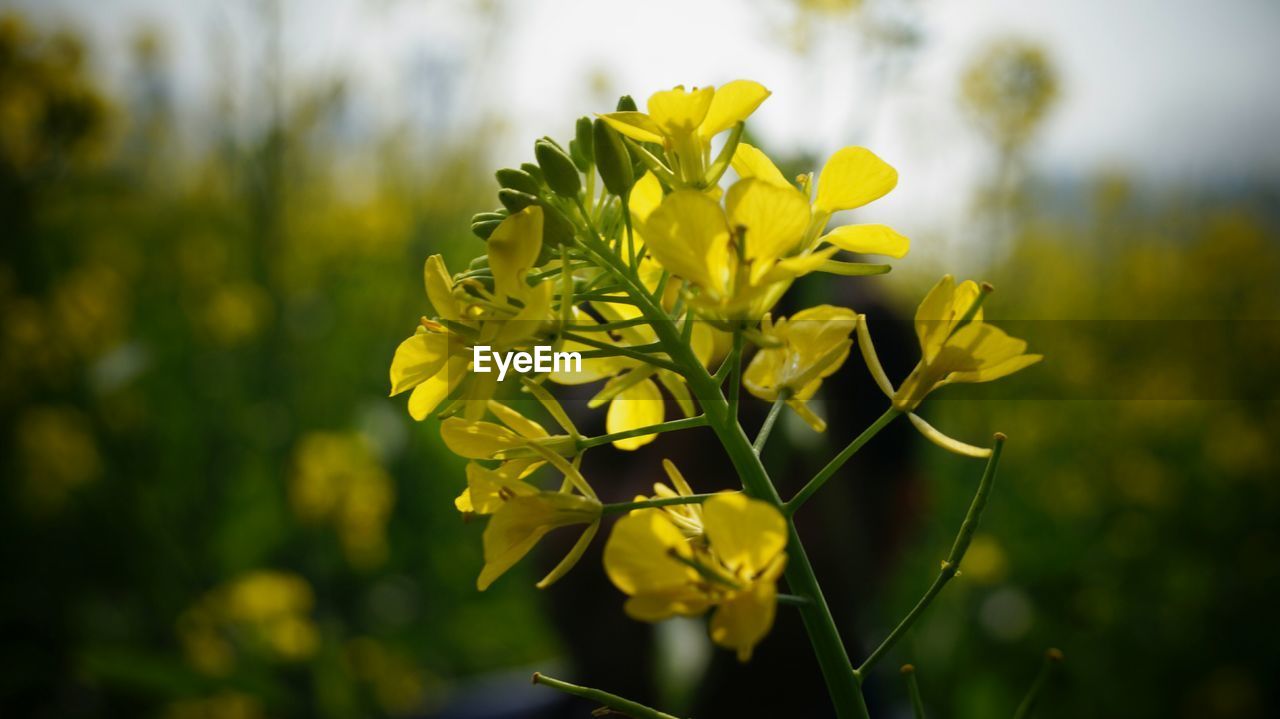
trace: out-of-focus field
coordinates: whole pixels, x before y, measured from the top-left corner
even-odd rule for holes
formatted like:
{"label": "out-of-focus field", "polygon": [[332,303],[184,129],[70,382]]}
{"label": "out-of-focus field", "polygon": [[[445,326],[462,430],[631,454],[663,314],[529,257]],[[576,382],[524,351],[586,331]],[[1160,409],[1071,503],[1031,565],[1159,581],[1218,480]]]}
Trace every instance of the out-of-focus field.
{"label": "out-of-focus field", "polygon": [[[392,133],[359,150],[366,168],[355,183],[335,147],[342,88],[317,86],[258,133],[228,132],[195,149],[184,145],[162,85],[164,58],[144,37],[135,48],[131,96],[110,96],[91,79],[88,56],[77,38],[9,15],[0,19],[0,237],[0,716],[326,717],[432,715],[457,688],[483,675],[556,660],[561,651],[527,575],[475,592],[481,528],[461,522],[453,506],[461,466],[385,392],[392,350],[426,308],[419,269],[426,254],[478,248],[467,218],[493,205],[489,160],[480,143],[435,147],[427,164],[414,140]],[[1259,347],[1276,347],[1280,250],[1275,186],[1145,192],[1116,174],[1078,187],[1068,209],[1032,181],[1016,193],[999,184],[976,213],[995,219],[1001,246],[976,268],[999,287],[988,316],[1025,320],[1023,335],[1055,347],[1048,361],[991,398],[978,391],[943,391],[981,401],[930,401],[929,420],[973,442],[994,428],[1012,437],[995,495],[962,573],[894,655],[918,665],[927,703],[937,716],[985,717],[1011,714],[1049,645],[1066,651],[1064,670],[1046,691],[1041,717],[1264,717],[1277,711],[1275,591],[1280,584],[1280,467],[1274,354],[1236,354],[1224,365],[1165,353],[1197,345],[1195,320],[1256,320]],[[894,579],[851,632],[876,641],[923,591],[955,532],[981,468],[920,445],[924,477],[910,550],[892,559]],[[1171,335],[1136,353],[1108,333],[1114,319],[1151,321]],[[907,314],[937,274],[919,269],[891,300]],[[900,686],[876,685],[879,706],[905,710]],[[993,129],[1015,162],[1022,128]],[[996,102],[985,88],[969,88],[972,103]]]}

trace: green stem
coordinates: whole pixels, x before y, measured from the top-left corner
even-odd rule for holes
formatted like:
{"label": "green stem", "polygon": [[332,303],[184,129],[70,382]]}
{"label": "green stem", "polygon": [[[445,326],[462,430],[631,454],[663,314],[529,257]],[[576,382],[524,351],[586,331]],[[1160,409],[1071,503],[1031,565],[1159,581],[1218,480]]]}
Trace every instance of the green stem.
{"label": "green stem", "polygon": [[735,329],[733,337],[732,362],[731,369],[729,395],[729,408],[730,416],[736,423],[739,413],[741,382],[741,368],[744,339],[741,329]]}
{"label": "green stem", "polygon": [[901,672],[905,678],[912,707],[913,713],[913,719],[925,719],[924,707],[916,675],[916,671],[914,666],[910,664],[906,664],[901,668]]}
{"label": "green stem", "polygon": [[538,673],[534,673],[532,679],[533,684],[539,684],[551,687],[565,693],[591,701],[635,719],[677,719],[677,718],[644,705],[601,690],[579,686]]}
{"label": "green stem", "polygon": [[602,512],[606,514],[623,513],[638,509],[655,508],[676,505],[699,504],[714,496],[715,492],[699,494],[675,496],[623,502],[603,504]]}
{"label": "green stem", "polygon": [[761,454],[765,445],[767,442],[779,415],[787,400],[786,393],[780,393],[778,397],[773,404],[753,443],[753,450],[757,456]]}
{"label": "green stem", "polygon": [[1061,650],[1051,648],[1046,652],[1043,664],[1035,680],[1014,715],[1014,719],[1029,719],[1035,707],[1042,689],[1047,682],[1056,667],[1064,659]]}
{"label": "green stem", "polygon": [[664,369],[679,373],[683,372],[680,367],[667,360],[646,353],[641,349],[658,349],[661,345],[656,343],[637,347],[631,347],[613,344],[570,332],[565,332],[561,335],[566,339],[607,352],[612,352],[616,355],[625,356]]}
{"label": "green stem", "polygon": [[813,602],[807,597],[790,594],[777,594],[776,599],[778,604],[793,606],[809,606]]}
{"label": "green stem", "polygon": [[614,441],[664,432],[704,426],[707,424],[705,416],[700,415],[693,417],[668,421],[656,424],[588,438],[581,438],[578,443],[579,449],[584,449],[610,443]]}
{"label": "green stem", "polygon": [[784,506],[784,512],[789,516],[793,515],[800,506],[826,483],[839,469],[871,439],[902,412],[891,406],[879,418],[848,445],[821,470],[790,500]]}
{"label": "green stem", "polygon": [[856,671],[860,679],[881,659],[914,624],[944,587],[958,572],[960,564],[976,531],[993,483],[1006,436],[996,433],[991,454],[973,499],[948,556],[942,563],[939,574],[919,601],[878,647],[871,654]]}

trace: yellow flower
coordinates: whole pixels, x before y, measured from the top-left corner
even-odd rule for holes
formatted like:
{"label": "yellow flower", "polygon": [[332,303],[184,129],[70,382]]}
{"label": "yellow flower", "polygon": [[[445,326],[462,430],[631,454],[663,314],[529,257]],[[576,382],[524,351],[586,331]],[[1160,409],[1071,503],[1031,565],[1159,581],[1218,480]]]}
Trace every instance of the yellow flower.
{"label": "yellow flower", "polygon": [[611,581],[629,597],[625,607],[628,614],[641,621],[659,621],[675,615],[696,615],[716,606],[710,625],[711,638],[719,645],[736,650],[739,660],[748,660],[754,647],[771,628],[776,608],[776,583],[786,563],[787,524],[778,510],[768,503],[737,493],[723,493],[709,499],[702,507],[703,534],[691,538],[674,522],[670,513],[657,509],[636,510],[618,521],[605,548],[604,563]]}
{"label": "yellow flower", "polygon": [[[811,250],[826,244],[851,252],[902,258],[909,251],[909,240],[885,225],[863,224],[839,226],[826,235],[821,234],[834,212],[859,208],[889,193],[897,185],[897,171],[865,147],[846,147],[833,154],[821,171],[812,207],[812,219],[806,231],[807,244]],[[741,178],[755,178],[780,186],[793,187],[763,152],[747,143],[740,143],[735,152],[732,165]],[[811,183],[808,175],[801,178],[806,188]]]}
{"label": "yellow flower", "polygon": [[302,438],[295,449],[294,469],[288,486],[290,503],[296,515],[304,521],[331,524],[338,531],[346,558],[355,566],[368,567],[381,563],[386,553],[385,526],[395,502],[394,484],[361,436],[316,431]]}
{"label": "yellow flower", "polygon": [[681,189],[666,196],[659,207],[643,222],[643,231],[650,253],[669,271],[697,288],[691,302],[706,315],[726,319],[758,319],[781,295],[794,278],[817,269],[837,250],[833,248],[814,253],[804,253],[802,246],[810,219],[809,203],[799,190],[753,178],[736,182],[725,195],[724,207],[705,193]]}
{"label": "yellow flower", "polygon": [[478,589],[483,591],[529,552],[546,533],[557,528],[581,524],[588,526],[568,554],[537,586],[542,589],[558,580],[576,564],[598,531],[602,507],[595,494],[575,466],[544,449],[544,458],[564,474],[567,486],[564,491],[541,490],[520,479],[509,469],[488,470],[473,463],[468,468],[467,504],[472,511],[492,515],[483,533],[484,566],[477,580]]}
{"label": "yellow flower", "polygon": [[[535,206],[510,216],[495,230],[488,244],[489,261],[494,280],[493,295],[472,281],[465,287],[455,286],[440,255],[429,256],[424,269],[425,290],[437,314],[436,319],[423,318],[414,335],[400,343],[390,367],[391,395],[412,390],[408,409],[415,420],[423,420],[449,396],[464,402],[468,418],[481,416],[498,383],[494,373],[470,374],[473,346],[486,345],[499,352],[529,344],[550,328],[554,287],[549,281],[531,287],[524,280],[537,258],[541,244],[541,209]],[[467,293],[468,288],[482,295],[477,299]]]}
{"label": "yellow flower", "polygon": [[743,376],[743,384],[752,395],[772,402],[785,392],[788,405],[817,431],[825,431],[826,423],[808,408],[807,402],[817,391],[823,379],[837,371],[847,358],[853,343],[849,336],[855,330],[857,315],[852,310],[828,305],[821,305],[798,312],[789,319],[783,318],[774,323],[767,315],[761,329],[763,336],[779,343],[776,347],[763,347],[752,359]]}
{"label": "yellow flower", "polygon": [[932,391],[947,384],[988,382],[1014,373],[1041,360],[1043,355],[1026,353],[1027,342],[1009,336],[998,328],[983,322],[981,308],[977,309],[968,322],[964,322],[966,314],[980,302],[982,291],[976,283],[969,281],[956,285],[951,275],[945,275],[932,289],[921,303],[915,316],[915,327],[923,356],[914,370],[893,395],[894,405],[905,412],[913,409]]}
{"label": "yellow flower", "polygon": [[470,459],[497,459],[515,465],[519,475],[527,474],[543,464],[538,448],[542,448],[563,456],[571,456],[577,452],[576,438],[571,435],[550,435],[541,425],[526,418],[518,412],[491,399],[486,405],[502,424],[456,417],[447,418],[441,424],[441,437],[447,447],[457,455]]}
{"label": "yellow flower", "polygon": [[701,186],[706,182],[706,173],[710,160],[710,143],[714,136],[744,121],[771,93],[759,83],[747,80],[735,80],[716,89],[711,87],[697,88],[687,91],[681,86],[651,94],[647,106],[648,112],[618,112],[601,115],[602,119],[621,134],[636,141],[659,144],[666,152],[675,174],[684,185]]}

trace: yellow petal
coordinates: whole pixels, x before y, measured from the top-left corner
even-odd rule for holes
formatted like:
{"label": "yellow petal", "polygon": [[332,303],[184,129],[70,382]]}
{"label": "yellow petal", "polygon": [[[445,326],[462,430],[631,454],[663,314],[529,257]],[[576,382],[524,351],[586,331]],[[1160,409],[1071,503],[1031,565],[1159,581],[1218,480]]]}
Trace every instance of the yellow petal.
{"label": "yellow petal", "polygon": [[[1025,341],[1011,337],[1002,330],[987,323],[973,322],[962,327],[952,335],[934,360],[936,371],[942,372],[971,373],[981,374],[984,370],[989,371],[1024,354],[1027,346]],[[967,381],[987,381],[1005,375],[999,374],[985,379],[972,379]],[[1016,371],[1020,366],[1010,371]]]}
{"label": "yellow petal", "polygon": [[794,187],[763,151],[745,142],[740,142],[734,153],[731,165],[741,179],[755,178],[780,186]]}
{"label": "yellow petal", "polygon": [[600,115],[601,119],[618,132],[634,140],[642,142],[663,143],[662,129],[646,114],[633,111],[625,111]]}
{"label": "yellow petal", "polygon": [[953,277],[949,274],[943,276],[930,291],[919,305],[915,317],[915,328],[925,362],[931,362],[941,349],[950,332],[955,316],[954,301],[956,288]]}
{"label": "yellow petal", "polygon": [[558,527],[590,523],[599,518],[600,503],[580,496],[554,492],[541,492],[531,496],[517,496],[505,502],[488,523],[483,535],[485,565],[477,581],[477,587],[482,591],[530,551],[547,532]]}
{"label": "yellow petal", "polygon": [[785,519],[775,507],[767,503],[736,492],[723,492],[709,499],[703,504],[703,516],[706,535],[715,554],[724,565],[734,572],[742,570],[750,574],[763,570],[787,545],[787,531]]}
{"label": "yellow petal", "polygon": [[545,324],[553,318],[551,307],[555,285],[548,281],[531,288],[525,286],[524,306],[510,319],[485,323],[498,325],[499,329],[491,341],[494,346],[505,347],[520,344],[537,336]]}
{"label": "yellow petal", "polygon": [[457,303],[452,294],[453,288],[452,280],[441,255],[429,256],[424,265],[424,282],[427,295],[438,317],[449,320],[460,320],[460,313]]}
{"label": "yellow petal", "polygon": [[755,645],[766,636],[774,621],[777,597],[776,582],[756,582],[745,590],[738,592],[718,606],[710,621],[709,629],[712,640],[720,646],[735,650],[739,662],[749,661]]}
{"label": "yellow petal", "polygon": [[490,422],[469,420],[457,417],[451,417],[441,422],[440,433],[445,445],[454,453],[465,458],[478,459],[488,459],[504,451],[525,445],[526,441],[507,428]]}
{"label": "yellow petal", "polygon": [[903,258],[909,251],[909,240],[885,225],[877,224],[840,226],[821,239],[844,250],[863,254],[884,255],[896,258]]}
{"label": "yellow petal", "polygon": [[697,130],[707,116],[714,94],[714,89],[710,87],[695,88],[691,91],[685,91],[682,85],[670,90],[657,92],[650,96],[647,107],[649,118],[661,128],[666,135],[688,134]]}
{"label": "yellow petal", "polygon": [[444,370],[436,374],[413,389],[408,404],[408,410],[413,419],[422,422],[453,391],[466,375],[466,358],[461,356],[455,356],[449,360]]}
{"label": "yellow petal", "polygon": [[[665,415],[663,398],[657,385],[651,379],[646,379],[624,390],[610,402],[606,420],[607,433],[615,433],[661,423]],[[635,450],[655,440],[658,435],[653,434],[613,441],[613,446],[623,450]]]}
{"label": "yellow petal", "polygon": [[756,179],[747,179],[735,183],[726,194],[725,205],[731,228],[745,227],[746,258],[750,260],[762,259],[771,260],[789,254],[802,242],[810,219],[809,203],[800,191],[792,187],[779,185]]}
{"label": "yellow petal", "polygon": [[663,191],[661,185],[656,176],[647,171],[635,184],[632,188],[628,203],[634,224],[638,224],[644,221],[660,205],[663,198]]}
{"label": "yellow petal", "polygon": [[648,509],[633,511],[616,522],[604,549],[603,561],[606,573],[617,588],[628,596],[678,588],[699,579],[696,571],[673,558],[670,553],[674,551],[689,557],[692,552],[685,537],[661,510]]}
{"label": "yellow petal", "polygon": [[508,296],[523,298],[529,289],[525,279],[529,269],[533,266],[541,249],[543,220],[542,209],[536,204],[509,216],[494,230],[487,243],[487,253],[494,278],[496,294],[501,298]]}
{"label": "yellow petal", "polygon": [[514,409],[495,401],[489,401],[489,409],[501,422],[521,436],[530,439],[546,438],[550,435],[540,424],[528,419]]}
{"label": "yellow petal", "polygon": [[445,365],[448,360],[448,335],[419,329],[415,334],[401,343],[398,347],[393,358],[390,369],[391,395],[398,394],[416,386],[436,375]]}
{"label": "yellow petal", "polygon": [[711,603],[711,599],[690,585],[665,591],[651,592],[636,595],[628,599],[624,607],[625,612],[632,618],[640,621],[653,622],[661,621],[674,616],[695,616],[704,613]]}
{"label": "yellow petal", "polygon": [[945,379],[950,383],[979,383],[992,381],[1015,373],[1039,362],[1043,359],[1043,355],[1035,354],[1023,354],[991,366],[987,366],[972,372],[954,372]]}
{"label": "yellow petal", "polygon": [[764,285],[787,281],[811,273],[820,267],[839,250],[834,247],[827,247],[811,253],[789,257],[778,261],[771,266],[765,265],[768,269],[758,277],[752,276],[753,284]]}
{"label": "yellow petal", "polygon": [[716,89],[709,108],[699,130],[702,137],[709,138],[743,121],[752,114],[771,93],[759,83],[747,80],[734,80]]}
{"label": "yellow petal", "polygon": [[681,190],[668,195],[644,224],[643,232],[651,254],[669,271],[700,286],[717,292],[723,291],[728,275],[728,252],[729,230],[724,213],[717,202],[704,194],[693,190]]}
{"label": "yellow petal", "polygon": [[836,152],[828,161],[821,172],[815,204],[817,210],[828,213],[861,207],[885,195],[896,186],[898,178],[897,171],[869,150],[859,147],[846,147]]}
{"label": "yellow petal", "polygon": [[471,461],[466,468],[468,488],[466,495],[471,508],[469,511],[479,514],[491,514],[499,510],[508,499],[514,496],[533,496],[539,492],[535,487],[519,479],[504,467],[500,470],[491,470]]}

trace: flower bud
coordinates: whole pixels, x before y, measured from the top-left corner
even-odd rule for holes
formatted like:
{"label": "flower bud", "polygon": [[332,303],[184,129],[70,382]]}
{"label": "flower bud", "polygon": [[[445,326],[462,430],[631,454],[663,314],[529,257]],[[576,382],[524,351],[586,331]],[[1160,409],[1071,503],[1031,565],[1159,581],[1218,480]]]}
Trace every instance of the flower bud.
{"label": "flower bud", "polygon": [[536,196],[539,192],[539,185],[536,179],[523,170],[508,168],[498,170],[495,174],[497,181],[501,187],[515,190]]}
{"label": "flower bud", "polygon": [[499,201],[512,213],[516,213],[537,202],[537,197],[520,191],[508,188],[499,189],[498,196]]}
{"label": "flower bud", "polygon": [[536,159],[544,174],[548,185],[556,194],[569,198],[576,198],[581,187],[579,173],[572,159],[560,148],[546,137],[536,142],[534,147]]}
{"label": "flower bud", "polygon": [[545,185],[545,177],[540,167],[536,164],[527,162],[521,164],[520,169],[532,177],[540,185]]}
{"label": "flower bud", "polygon": [[619,99],[616,106],[616,111],[620,112],[631,111],[639,111],[633,98],[629,95],[622,95]]}
{"label": "flower bud", "polygon": [[575,139],[570,144],[570,153],[576,165],[581,172],[587,172],[594,160],[594,154],[591,119],[587,117],[580,117],[577,122],[575,128]]}
{"label": "flower bud", "polygon": [[500,209],[494,211],[478,213],[474,215],[471,219],[472,224],[490,220],[501,220],[506,218],[509,213],[504,209]]}
{"label": "flower bud", "polygon": [[616,196],[621,197],[629,192],[635,181],[631,157],[620,136],[602,120],[596,119],[593,129],[595,154],[595,162],[602,180],[608,191]]}
{"label": "flower bud", "polygon": [[500,223],[501,224],[502,220],[484,220],[479,222],[473,222],[471,226],[472,233],[483,240],[487,240]]}

